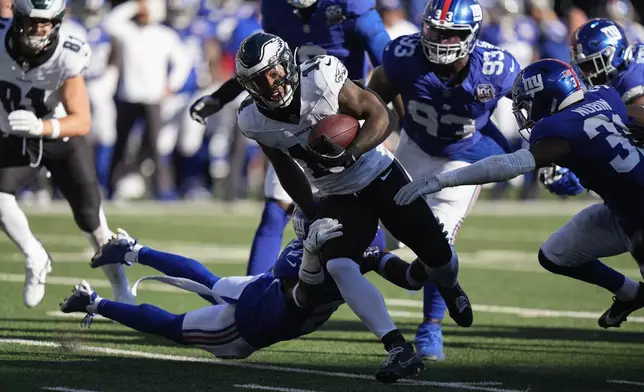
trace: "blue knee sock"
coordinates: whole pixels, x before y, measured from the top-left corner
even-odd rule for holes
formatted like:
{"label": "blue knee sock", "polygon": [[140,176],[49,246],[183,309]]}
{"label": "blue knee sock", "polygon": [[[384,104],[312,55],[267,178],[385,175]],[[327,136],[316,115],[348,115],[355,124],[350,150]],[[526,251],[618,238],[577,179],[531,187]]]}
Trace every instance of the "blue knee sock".
{"label": "blue knee sock", "polygon": [[541,265],[547,270],[553,273],[562,275],[602,287],[611,292],[616,293],[623,286],[626,279],[624,275],[604,264],[597,259],[577,266],[567,267],[563,267],[555,264],[546,257],[540,249],[538,258]]}
{"label": "blue knee sock", "polygon": [[431,283],[427,283],[424,287],[423,309],[424,321],[433,320],[443,320],[446,312],[446,305],[444,301],[437,288]]}
{"label": "blue knee sock", "polygon": [[159,335],[179,343],[183,343],[182,329],[182,325],[185,314],[178,315],[170,313],[160,308],[148,304],[144,304],[136,306],[103,299],[99,304],[97,309],[97,313],[105,317],[138,331],[151,334]]}
{"label": "blue knee sock", "polygon": [[[186,278],[202,284],[211,289],[216,282],[221,279],[208,270],[204,265],[193,259],[169,253],[159,251],[146,247],[142,247],[139,251],[137,260],[140,264],[148,266],[157,270],[169,276]],[[213,304],[217,304],[216,300],[211,296],[199,295]]]}
{"label": "blue knee sock", "polygon": [[279,254],[281,247],[284,229],[288,222],[289,218],[288,214],[280,205],[277,201],[269,200],[265,205],[260,224],[256,232],[253,242],[249,261],[247,269],[247,275],[255,275],[264,273],[270,270],[277,258]]}

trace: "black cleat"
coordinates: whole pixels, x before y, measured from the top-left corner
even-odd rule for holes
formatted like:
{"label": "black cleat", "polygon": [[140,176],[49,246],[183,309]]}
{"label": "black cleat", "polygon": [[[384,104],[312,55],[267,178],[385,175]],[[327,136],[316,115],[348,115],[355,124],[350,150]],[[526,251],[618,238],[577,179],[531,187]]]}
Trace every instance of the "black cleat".
{"label": "black cleat", "polygon": [[633,312],[644,307],[644,284],[640,283],[637,295],[632,301],[622,301],[614,296],[612,306],[607,311],[602,314],[598,320],[599,326],[605,328],[616,327],[620,327],[621,323],[627,320],[627,317]]}
{"label": "black cleat", "polygon": [[388,357],[381,363],[380,368],[376,371],[375,376],[376,380],[382,383],[393,383],[403,377],[414,376],[420,373],[424,368],[424,362],[415,354],[413,347],[410,343],[405,342],[404,344],[393,346],[388,349]]}
{"label": "black cleat", "polygon": [[436,286],[444,300],[448,309],[450,317],[461,327],[468,327],[472,325],[473,321],[473,313],[471,304],[468,297],[458,283],[452,288],[447,288],[439,286]]}

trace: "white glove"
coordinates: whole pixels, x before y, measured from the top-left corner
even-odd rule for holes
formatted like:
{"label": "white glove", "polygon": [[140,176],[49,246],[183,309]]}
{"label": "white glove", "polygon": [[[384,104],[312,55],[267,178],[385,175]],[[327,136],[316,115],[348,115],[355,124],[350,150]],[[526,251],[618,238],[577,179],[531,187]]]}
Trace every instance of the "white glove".
{"label": "white glove", "polygon": [[206,118],[216,113],[221,109],[221,105],[219,100],[213,98],[209,95],[205,95],[193,103],[189,109],[190,115],[192,119],[204,125],[206,124]]}
{"label": "white glove", "polygon": [[10,128],[10,134],[20,137],[41,137],[42,135],[44,126],[42,120],[37,117],[34,113],[26,110],[17,110],[10,113],[8,117]]}
{"label": "white glove", "polygon": [[303,244],[305,250],[311,253],[316,254],[320,251],[324,244],[330,240],[339,237],[343,234],[341,230],[343,226],[335,219],[327,218],[323,218],[315,221],[310,225],[308,235]]}
{"label": "white glove", "polygon": [[395,202],[399,205],[406,205],[410,204],[418,198],[428,194],[434,193],[439,191],[444,188],[440,184],[438,178],[435,176],[431,176],[415,180],[402,187],[397,193],[394,198]]}

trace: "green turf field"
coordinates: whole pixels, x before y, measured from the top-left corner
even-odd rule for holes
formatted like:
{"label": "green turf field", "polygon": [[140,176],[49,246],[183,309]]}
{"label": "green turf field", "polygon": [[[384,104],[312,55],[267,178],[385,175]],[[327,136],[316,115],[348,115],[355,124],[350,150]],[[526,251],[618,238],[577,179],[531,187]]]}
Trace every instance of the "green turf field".
{"label": "green turf field", "polygon": [[[512,213],[488,215],[480,207],[466,222],[456,242],[461,255],[461,281],[474,304],[475,320],[471,328],[459,328],[449,319],[444,327],[447,359],[441,363],[428,363],[420,377],[401,386],[384,386],[374,381],[371,375],[385,355],[382,347],[345,305],[320,331],[299,340],[279,344],[239,362],[222,362],[197,349],[184,348],[156,337],[144,335],[98,318],[89,330],[80,328],[80,317],[63,317],[58,311],[58,303],[82,277],[90,281],[100,294],[109,298],[112,294],[101,272],[88,268],[89,247],[66,211],[50,213],[28,212],[32,228],[53,255],[54,265],[43,304],[33,310],[22,307],[23,260],[10,241],[0,234],[0,391],[92,391],[109,392],[241,391],[266,390],[300,392],[369,391],[532,391],[536,392],[573,391],[636,391],[644,389],[644,311],[634,315],[617,331],[598,328],[595,318],[612,303],[608,292],[547,273],[538,266],[535,256],[541,242],[573,213],[574,207],[562,211],[546,206],[529,216],[522,216],[531,209],[516,206]],[[249,246],[258,218],[257,212],[239,214],[212,207],[192,206],[165,208],[107,208],[111,228],[123,227],[149,246],[198,258],[218,275],[243,275]],[[375,276],[371,277],[387,299],[390,312],[405,335],[411,340],[420,317],[422,294],[403,291]],[[146,281],[140,286],[138,299],[179,313],[207,305],[198,296]],[[624,255],[607,261],[635,278],[640,274],[633,261]],[[140,266],[127,269],[131,280],[155,272]]]}

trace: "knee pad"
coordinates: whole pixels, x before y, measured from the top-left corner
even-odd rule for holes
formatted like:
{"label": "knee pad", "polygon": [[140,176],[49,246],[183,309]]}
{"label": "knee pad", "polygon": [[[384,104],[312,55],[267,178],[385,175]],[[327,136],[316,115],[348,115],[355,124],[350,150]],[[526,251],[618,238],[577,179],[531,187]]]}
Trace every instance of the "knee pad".
{"label": "knee pad", "polygon": [[260,226],[258,228],[258,234],[263,235],[282,235],[284,229],[288,222],[289,216],[288,211],[283,208],[280,203],[274,200],[267,200],[262,215]]}

